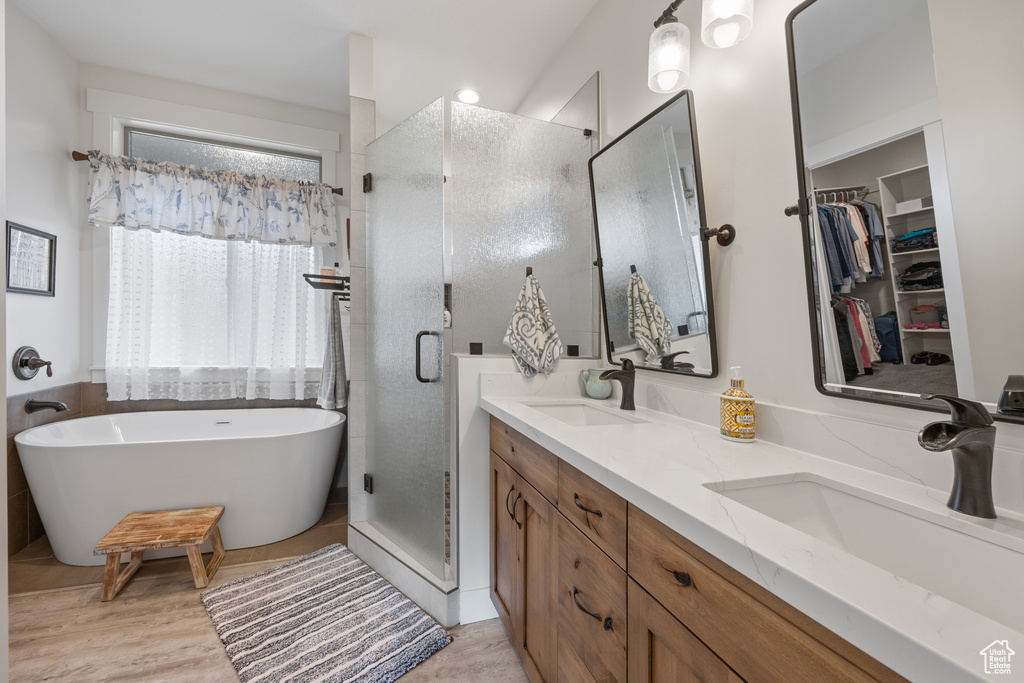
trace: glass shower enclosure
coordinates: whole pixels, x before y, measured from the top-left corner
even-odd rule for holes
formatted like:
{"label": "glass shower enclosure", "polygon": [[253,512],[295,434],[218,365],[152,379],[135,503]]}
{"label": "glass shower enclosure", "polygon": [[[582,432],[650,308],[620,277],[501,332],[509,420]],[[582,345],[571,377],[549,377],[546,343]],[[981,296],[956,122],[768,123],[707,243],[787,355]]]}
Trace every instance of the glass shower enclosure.
{"label": "glass shower enclosure", "polygon": [[[446,409],[445,353],[469,353],[471,343],[482,343],[485,354],[508,356],[509,350],[500,344],[529,266],[542,283],[562,341],[590,357],[596,349],[597,328],[593,302],[592,227],[587,163],[595,141],[583,130],[456,103],[451,106],[451,171],[446,183],[450,195],[451,271],[445,274],[445,103],[439,99],[379,137],[365,149],[370,186],[366,196],[367,404],[367,475],[372,478],[372,492],[367,498],[366,523],[358,528],[374,535],[371,540],[446,594],[457,585],[451,554],[458,536],[451,533],[456,450],[445,436],[450,425]],[[446,302],[454,319],[446,343],[444,320]],[[450,299],[445,301],[445,283],[450,285]]]}
{"label": "glass shower enclosure", "polygon": [[443,260],[444,104],[441,98],[379,137],[366,148],[366,164],[372,185],[366,194],[367,304],[367,471],[372,478],[372,493],[368,497],[367,518],[373,527],[405,552],[411,568],[438,585],[451,577],[445,542],[446,520],[445,384],[443,359],[444,289]]}

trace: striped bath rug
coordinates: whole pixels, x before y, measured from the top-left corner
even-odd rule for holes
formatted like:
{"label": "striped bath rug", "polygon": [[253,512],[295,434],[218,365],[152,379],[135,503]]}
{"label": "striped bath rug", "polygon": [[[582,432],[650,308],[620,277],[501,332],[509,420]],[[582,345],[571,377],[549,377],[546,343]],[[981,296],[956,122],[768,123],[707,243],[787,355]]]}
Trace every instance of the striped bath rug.
{"label": "striped bath rug", "polygon": [[206,590],[200,596],[242,682],[347,682],[390,683],[453,641],[451,635],[344,546],[335,544],[283,565]]}

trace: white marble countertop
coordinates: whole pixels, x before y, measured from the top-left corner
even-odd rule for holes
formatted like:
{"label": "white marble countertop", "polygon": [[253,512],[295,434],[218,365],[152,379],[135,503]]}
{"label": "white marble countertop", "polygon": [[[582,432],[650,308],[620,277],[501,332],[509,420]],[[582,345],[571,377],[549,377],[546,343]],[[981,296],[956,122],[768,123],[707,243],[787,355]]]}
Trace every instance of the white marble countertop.
{"label": "white marble countertop", "polygon": [[[716,428],[642,408],[632,413],[647,423],[581,427],[571,426],[530,407],[528,403],[588,403],[605,410],[618,408],[610,402],[576,398],[484,396],[480,399],[482,408],[647,512],[837,634],[913,682],[987,680],[981,650],[994,641],[1005,640],[1020,653],[1012,664],[1013,674],[995,676],[999,680],[1024,681],[1024,634],[712,491],[704,485],[739,479],[793,477],[806,473],[868,491],[897,507],[909,505],[943,517],[944,526],[970,530],[977,535],[1008,532],[1015,550],[1024,553],[1024,519],[1012,514],[994,522],[965,517],[944,507],[949,491],[939,491],[762,441],[742,445],[721,439]],[[1022,575],[1005,596],[1010,601],[1024,595]],[[910,547],[895,552],[915,552]]]}

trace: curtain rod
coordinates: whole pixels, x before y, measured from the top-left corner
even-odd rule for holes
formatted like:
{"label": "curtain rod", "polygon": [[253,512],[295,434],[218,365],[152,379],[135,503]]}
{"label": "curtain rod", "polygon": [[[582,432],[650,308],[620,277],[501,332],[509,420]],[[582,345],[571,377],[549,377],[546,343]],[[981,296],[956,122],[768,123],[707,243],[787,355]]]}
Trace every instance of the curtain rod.
{"label": "curtain rod", "polygon": [[[76,151],[72,151],[71,154],[72,159],[76,161],[88,161],[89,157],[88,154]],[[332,193],[338,195],[343,196],[343,188],[332,188]]]}

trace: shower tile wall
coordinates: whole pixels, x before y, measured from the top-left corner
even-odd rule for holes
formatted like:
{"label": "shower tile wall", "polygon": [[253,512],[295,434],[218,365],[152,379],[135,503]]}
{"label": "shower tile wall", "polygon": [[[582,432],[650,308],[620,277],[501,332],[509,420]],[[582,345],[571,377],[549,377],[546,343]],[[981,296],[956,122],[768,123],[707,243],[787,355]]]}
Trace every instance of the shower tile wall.
{"label": "shower tile wall", "polygon": [[366,317],[366,227],[365,195],[362,190],[362,178],[365,172],[365,147],[376,138],[375,104],[373,100],[351,96],[350,101],[351,172],[352,192],[350,202],[351,326],[350,391],[349,402],[350,410],[348,426],[349,498],[349,523],[367,521],[367,501],[360,478],[366,470],[367,448],[365,407],[367,398],[366,347],[367,334]]}

